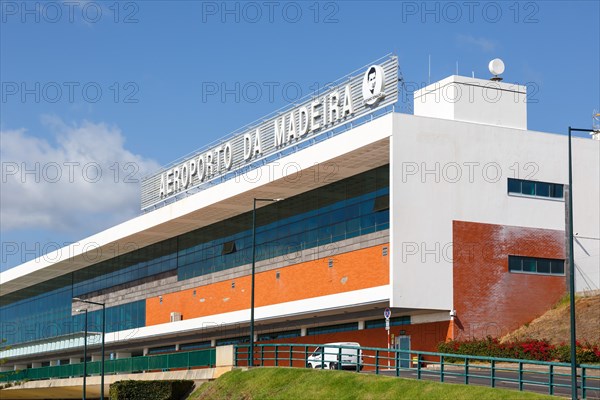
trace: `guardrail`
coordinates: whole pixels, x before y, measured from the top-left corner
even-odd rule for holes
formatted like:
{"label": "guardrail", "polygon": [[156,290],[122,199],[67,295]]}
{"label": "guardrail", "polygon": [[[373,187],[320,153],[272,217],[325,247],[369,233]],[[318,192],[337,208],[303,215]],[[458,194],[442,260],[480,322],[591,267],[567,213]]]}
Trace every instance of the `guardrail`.
{"label": "guardrail", "polygon": [[[105,374],[116,374],[186,369],[215,366],[216,354],[215,348],[159,355],[135,357],[111,360],[105,360]],[[7,382],[27,380],[56,379],[74,377],[82,377],[84,363],[78,363],[58,366],[52,366],[36,368],[29,368],[17,371],[0,372],[0,382]],[[99,375],[101,371],[101,361],[87,362],[87,375]]]}
{"label": "guardrail", "polygon": [[[309,367],[327,369],[348,369],[400,377],[434,380],[441,382],[451,381],[455,383],[483,385],[493,387],[514,387],[521,391],[541,386],[546,388],[549,395],[569,395],[571,390],[570,377],[570,364],[566,363],[518,359],[498,358],[407,350],[336,345],[300,344],[255,344],[254,366]],[[578,387],[581,398],[600,398],[600,365],[588,365],[580,364],[578,371]],[[234,366],[249,366],[249,345],[236,345],[234,351]],[[347,357],[356,353],[360,356]]]}

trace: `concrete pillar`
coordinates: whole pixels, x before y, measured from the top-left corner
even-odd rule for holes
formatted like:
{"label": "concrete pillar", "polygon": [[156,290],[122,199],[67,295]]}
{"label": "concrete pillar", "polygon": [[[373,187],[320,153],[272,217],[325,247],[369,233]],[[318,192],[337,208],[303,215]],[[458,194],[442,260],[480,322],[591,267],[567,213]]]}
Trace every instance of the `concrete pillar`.
{"label": "concrete pillar", "polygon": [[180,346],[177,342],[177,344],[175,344],[175,351],[179,351],[180,350]]}
{"label": "concrete pillar", "polygon": [[358,323],[358,330],[364,330],[365,326],[365,321],[363,320],[359,320]]}
{"label": "concrete pillar", "polygon": [[143,356],[147,356],[149,351],[149,349],[150,348],[146,347],[144,348],[143,349]]}
{"label": "concrete pillar", "polygon": [[73,357],[69,358],[69,360],[70,365],[71,364],[75,364],[83,362],[82,361],[82,359],[78,357]]}
{"label": "concrete pillar", "polygon": [[50,366],[58,366],[59,364],[59,360],[51,360],[50,362]]}
{"label": "concrete pillar", "polygon": [[92,362],[97,361],[101,361],[102,359],[101,354],[92,354],[91,356],[91,360]]}
{"label": "concrete pillar", "polygon": [[216,339],[211,339],[211,347],[216,347]]}
{"label": "concrete pillar", "polygon": [[13,367],[11,366],[0,366],[0,372],[5,372],[14,370],[13,369]]}
{"label": "concrete pillar", "polygon": [[132,353],[126,352],[116,352],[115,354],[115,358],[118,359],[126,358],[130,358],[132,357]]}
{"label": "concrete pillar", "polygon": [[33,362],[32,364],[32,368],[40,368],[42,367],[42,363],[40,362]]}
{"label": "concrete pillar", "polygon": [[234,365],[234,359],[235,353],[233,345],[228,345],[224,346],[220,346],[216,347],[215,372],[214,377],[215,379],[226,372],[230,371]]}
{"label": "concrete pillar", "polygon": [[303,327],[302,329],[301,327],[301,336],[306,336],[307,332],[307,328]]}
{"label": "concrete pillar", "polygon": [[15,364],[13,370],[15,370],[15,371],[27,369],[27,365],[25,364]]}

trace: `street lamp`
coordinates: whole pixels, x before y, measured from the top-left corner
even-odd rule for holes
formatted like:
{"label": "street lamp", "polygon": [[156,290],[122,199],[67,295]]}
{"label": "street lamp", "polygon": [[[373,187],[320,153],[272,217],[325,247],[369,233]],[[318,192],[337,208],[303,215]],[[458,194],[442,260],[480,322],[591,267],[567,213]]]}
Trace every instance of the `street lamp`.
{"label": "street lamp", "polygon": [[83,389],[82,400],[86,400],[86,388],[87,366],[87,352],[88,320],[88,310],[86,309],[83,310],[79,309],[74,310],[79,313],[81,312],[85,312],[84,327],[84,359],[83,364],[84,362],[83,369]]}
{"label": "street lamp", "polygon": [[250,329],[250,349],[249,366],[254,367],[254,319],[255,297],[255,274],[256,252],[256,206],[257,202],[277,202],[283,200],[283,198],[270,199],[254,198],[253,201],[252,228],[252,257],[251,280],[251,306]]}
{"label": "street lamp", "polygon": [[593,129],[583,129],[573,128],[569,126],[568,131],[568,178],[569,184],[568,207],[569,219],[568,217],[569,242],[569,281],[570,291],[569,295],[570,303],[570,327],[571,373],[571,399],[577,400],[578,389],[577,384],[576,342],[575,296],[575,269],[574,256],[573,197],[572,166],[572,132],[586,132],[597,135],[598,131]]}
{"label": "street lamp", "polygon": [[[101,382],[100,393],[101,399],[104,399],[104,380],[105,370],[104,366],[105,362],[105,333],[106,323],[105,316],[106,318],[105,307],[105,303],[96,302],[82,299],[75,296],[72,300],[95,305],[102,306],[102,335],[101,356],[102,360],[101,361]],[[86,326],[87,329],[87,323]]]}

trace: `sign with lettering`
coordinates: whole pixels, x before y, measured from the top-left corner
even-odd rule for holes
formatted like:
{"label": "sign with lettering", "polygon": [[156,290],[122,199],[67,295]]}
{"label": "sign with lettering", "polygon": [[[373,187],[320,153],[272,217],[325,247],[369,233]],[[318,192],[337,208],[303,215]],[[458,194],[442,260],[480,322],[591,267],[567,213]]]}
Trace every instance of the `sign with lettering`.
{"label": "sign with lettering", "polygon": [[382,107],[395,103],[398,95],[398,64],[396,56],[388,56],[379,63],[370,66],[359,74],[346,76],[337,84],[317,95],[310,96],[301,103],[271,117],[214,146],[203,149],[191,157],[173,165],[142,181],[142,209],[147,209],[189,190],[203,185],[214,179],[238,170],[252,163],[269,156],[359,118],[367,115]]}

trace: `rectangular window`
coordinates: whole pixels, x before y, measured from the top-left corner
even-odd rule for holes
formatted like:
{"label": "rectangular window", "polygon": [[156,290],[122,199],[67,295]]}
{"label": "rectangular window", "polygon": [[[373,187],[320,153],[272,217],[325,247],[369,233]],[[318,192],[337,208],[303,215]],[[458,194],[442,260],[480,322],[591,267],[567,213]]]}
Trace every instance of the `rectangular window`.
{"label": "rectangular window", "polygon": [[302,330],[299,329],[295,330],[278,332],[274,332],[261,334],[258,336],[258,340],[261,341],[273,340],[278,339],[291,338],[298,337],[301,335],[301,331]]}
{"label": "rectangular window", "polygon": [[200,342],[190,343],[181,344],[180,346],[180,350],[185,351],[200,349],[209,348],[211,347],[211,342],[210,340],[208,341],[204,341]]}
{"label": "rectangular window", "polygon": [[243,336],[241,337],[235,337],[231,338],[217,339],[216,341],[216,345],[219,346],[236,344],[243,343],[250,343],[249,336]]}
{"label": "rectangular window", "polygon": [[[410,325],[411,320],[410,316],[402,316],[398,317],[390,318],[390,326]],[[385,319],[376,319],[378,320],[365,321],[365,329],[380,328],[385,327]]]}
{"label": "rectangular window", "polygon": [[509,255],[508,264],[509,268],[509,272],[533,274],[554,275],[564,275],[565,268],[564,265],[564,260],[555,259],[537,258],[517,256]]}
{"label": "rectangular window", "polygon": [[316,327],[308,328],[307,331],[307,336],[314,335],[329,333],[333,333],[347,331],[358,330],[358,322],[353,322],[355,323],[350,323],[334,325]]}
{"label": "rectangular window", "polygon": [[563,199],[564,185],[562,184],[543,182],[524,180],[508,178],[508,193],[512,194],[539,197],[542,198],[546,198]]}
{"label": "rectangular window", "polygon": [[148,349],[148,354],[151,355],[155,354],[168,353],[175,352],[176,350],[176,346],[174,345],[170,345],[168,346],[164,346],[153,348]]}

